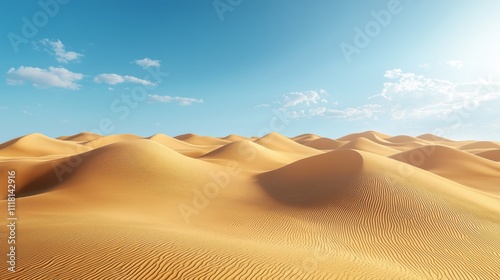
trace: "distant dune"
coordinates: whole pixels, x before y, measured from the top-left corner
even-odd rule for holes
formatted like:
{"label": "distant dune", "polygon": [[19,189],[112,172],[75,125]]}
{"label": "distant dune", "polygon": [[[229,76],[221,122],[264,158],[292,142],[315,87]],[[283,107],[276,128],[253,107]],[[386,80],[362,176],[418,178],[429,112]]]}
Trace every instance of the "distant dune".
{"label": "distant dune", "polygon": [[57,138],[57,139],[69,141],[84,142],[90,141],[101,137],[103,136],[98,134],[87,132],[84,132],[69,136],[62,136]]}
{"label": "distant dune", "polygon": [[[275,133],[259,137],[245,137],[233,134],[223,137],[216,137],[186,134],[173,137],[162,134],[145,137],[128,134],[103,136],[85,132],[55,139],[35,133],[0,144],[0,181],[7,182],[7,170],[16,170],[17,261],[15,274],[5,269],[8,246],[0,246],[3,268],[0,272],[0,279],[500,279],[500,143],[492,141],[455,141],[428,134],[415,137],[403,135],[393,136],[373,131],[367,131],[332,139],[313,134],[304,134],[291,138]],[[7,210],[7,188],[1,188],[0,209]]]}
{"label": "distant dune", "polygon": [[37,157],[48,156],[53,157],[69,155],[90,150],[90,148],[69,141],[65,141],[57,139],[53,139],[41,134],[35,133],[20,137],[4,143],[0,145],[0,157]]}
{"label": "distant dune", "polygon": [[359,137],[361,138],[356,138],[343,145],[338,148],[344,150],[349,150],[353,149],[358,150],[374,153],[386,156],[398,153],[398,151],[388,146],[382,145],[384,144],[377,141],[375,142],[363,137]]}
{"label": "distant dune", "polygon": [[493,161],[500,162],[500,149],[495,149],[497,150],[490,150],[478,153],[476,155]]}
{"label": "distant dune", "polygon": [[428,141],[439,141],[450,142],[452,141],[446,138],[442,137],[432,134],[425,134],[415,137],[417,138]]}
{"label": "distant dune", "polygon": [[342,146],[342,145],[346,143],[342,141],[339,141],[327,138],[319,138],[308,142],[305,144],[306,146],[320,150],[333,150],[338,148]]}

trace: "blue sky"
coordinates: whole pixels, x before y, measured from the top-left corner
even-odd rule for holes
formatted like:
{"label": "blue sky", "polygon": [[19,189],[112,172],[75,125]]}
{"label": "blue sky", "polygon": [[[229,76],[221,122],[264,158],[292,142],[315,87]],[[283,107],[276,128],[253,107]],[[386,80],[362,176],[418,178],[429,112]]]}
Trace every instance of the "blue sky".
{"label": "blue sky", "polygon": [[53,137],[87,131],[103,134],[130,133],[147,136],[157,133],[175,135],[191,132],[204,135],[223,136],[232,133],[249,136],[260,136],[273,130],[290,137],[307,132],[335,138],[356,131],[374,130],[395,135],[432,133],[457,139],[500,139],[500,20],[500,1],[463,1],[359,0],[353,1],[241,0],[196,1],[192,0],[118,1],[43,0],[39,1],[0,1],[2,17],[0,48],[0,142],[36,131]]}

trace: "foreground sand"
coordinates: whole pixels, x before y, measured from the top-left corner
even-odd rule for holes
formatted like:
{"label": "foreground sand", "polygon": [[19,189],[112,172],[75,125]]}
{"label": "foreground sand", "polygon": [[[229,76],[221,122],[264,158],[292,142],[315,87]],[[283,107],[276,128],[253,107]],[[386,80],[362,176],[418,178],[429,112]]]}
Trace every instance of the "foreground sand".
{"label": "foreground sand", "polygon": [[235,135],[219,138],[187,134],[174,138],[160,134],[145,138],[132,135],[103,136],[87,133],[53,139],[40,134],[32,134],[0,144],[1,216],[5,222],[7,213],[7,171],[15,169],[17,186],[16,273],[9,272],[6,267],[7,241],[4,227],[2,234],[0,279],[349,279],[500,279],[500,143],[481,141],[458,142],[430,135],[393,137],[375,132],[365,132],[334,139],[307,134],[290,139],[275,133],[259,138],[247,138]]}

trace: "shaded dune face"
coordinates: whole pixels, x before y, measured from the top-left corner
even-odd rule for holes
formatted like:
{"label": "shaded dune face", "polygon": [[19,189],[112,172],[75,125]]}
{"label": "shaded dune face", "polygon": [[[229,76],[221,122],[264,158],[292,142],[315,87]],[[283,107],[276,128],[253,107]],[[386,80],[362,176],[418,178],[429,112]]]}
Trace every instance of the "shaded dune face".
{"label": "shaded dune face", "polygon": [[24,197],[44,193],[49,191],[61,183],[60,178],[58,178],[57,173],[53,171],[62,160],[56,160],[48,162],[33,162],[18,164],[10,164],[11,168],[21,175],[28,174],[30,176],[19,176],[17,183],[17,190],[16,195],[19,197]]}
{"label": "shaded dune face", "polygon": [[493,150],[481,152],[476,154],[476,155],[492,161],[500,162],[500,149],[496,150]]}
{"label": "shaded dune face", "polygon": [[258,182],[269,195],[278,201],[287,205],[303,207],[316,206],[323,204],[332,203],[353,191],[354,186],[363,167],[363,159],[361,155],[355,151],[351,150],[344,150],[342,151],[335,151],[303,159],[281,168],[262,174],[258,176]]}

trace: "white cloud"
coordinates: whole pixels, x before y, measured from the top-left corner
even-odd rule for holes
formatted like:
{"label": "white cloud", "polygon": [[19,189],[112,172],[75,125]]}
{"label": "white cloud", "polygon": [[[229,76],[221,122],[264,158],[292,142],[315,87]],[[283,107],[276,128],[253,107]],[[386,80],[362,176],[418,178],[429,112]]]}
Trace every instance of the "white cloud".
{"label": "white cloud", "polygon": [[288,93],[284,95],[284,102],[283,107],[293,107],[298,105],[302,105],[309,106],[313,104],[317,104],[321,102],[325,103],[328,101],[324,98],[328,95],[325,90],[321,89],[319,92],[315,91],[293,92]]}
{"label": "white cloud", "polygon": [[463,67],[463,62],[459,60],[451,60],[446,62],[447,65],[453,68],[460,69]]}
{"label": "white cloud", "polygon": [[449,81],[429,78],[411,73],[406,73],[399,69],[385,71],[384,77],[396,81],[384,83],[382,92],[377,96],[382,96],[390,101],[389,107],[393,119],[398,120],[411,118],[420,119],[430,118],[445,119],[449,119],[454,114],[468,114],[474,110],[483,103],[500,98],[500,83],[484,80],[480,80],[468,83],[453,83]]}
{"label": "white cloud", "polygon": [[145,59],[138,60],[134,60],[135,63],[140,66],[144,68],[155,67],[160,67],[160,60],[153,60],[149,58],[143,58]]}
{"label": "white cloud", "polygon": [[57,61],[63,63],[67,63],[71,61],[79,61],[79,58],[83,56],[84,55],[73,51],[66,51],[65,48],[64,44],[59,40],[55,41],[52,41],[48,39],[44,39],[40,41],[43,45],[47,46],[50,48],[50,52],[55,56]]}
{"label": "white cloud", "polygon": [[265,104],[260,104],[255,107],[257,108],[267,108],[271,106],[270,104],[264,103]]}
{"label": "white cloud", "polygon": [[377,104],[367,104],[362,106],[354,107],[350,107],[342,109],[338,109],[323,107],[312,109],[309,110],[309,116],[318,116],[334,118],[339,118],[349,120],[355,120],[367,118],[373,118],[377,114],[383,112],[381,105]]}
{"label": "white cloud", "polygon": [[285,114],[291,119],[320,117],[325,118],[332,118],[348,120],[350,121],[362,119],[375,119],[378,114],[383,112],[381,105],[377,104],[368,104],[356,107],[340,108],[330,108],[325,106],[312,108],[308,109],[290,110],[286,108],[280,108],[279,110]]}
{"label": "white cloud", "polygon": [[[394,120],[415,120],[455,122],[459,119],[462,126],[455,124],[449,126],[454,129],[462,129],[466,127],[463,119],[470,117],[480,106],[494,100],[500,100],[500,83],[491,79],[485,80],[479,80],[467,83],[455,83],[450,81],[426,77],[413,73],[405,72],[400,69],[390,69],[383,74],[389,81],[384,83],[380,93],[367,99],[373,100],[357,106],[341,108],[337,102],[331,102],[327,100],[327,93],[323,91],[318,92],[313,91],[285,93],[283,100],[276,102],[280,111],[291,119],[321,117],[348,120],[356,120],[367,119],[378,120],[382,115]],[[372,99],[383,97],[377,101]]]}
{"label": "white cloud", "polygon": [[395,96],[403,96],[407,95],[418,96],[433,94],[437,94],[446,95],[452,92],[455,86],[454,84],[448,81],[436,79],[430,79],[423,76],[412,73],[406,73],[399,69],[391,69],[393,70],[388,70],[384,73],[384,77],[393,80],[397,80],[394,82],[387,82],[383,84],[383,89],[380,95],[390,100]]}
{"label": "white cloud", "polygon": [[356,107],[342,108],[332,108],[340,103],[336,102],[331,102],[327,100],[328,94],[325,90],[321,89],[318,91],[314,91],[292,92],[288,93],[283,96],[283,101],[275,102],[281,105],[278,109],[291,119],[320,117],[325,118],[334,118],[348,120],[355,120],[365,118],[376,118],[376,114],[382,112],[380,104],[368,104]]}
{"label": "white cloud", "polygon": [[124,83],[126,82],[131,83],[139,84],[147,86],[155,85],[155,83],[145,80],[141,79],[131,76],[124,76],[112,73],[111,74],[107,73],[108,74],[100,74],[95,77],[94,77],[93,81],[97,83],[105,83],[110,85],[114,85]]}
{"label": "white cloud", "polygon": [[7,73],[7,83],[10,85],[18,85],[23,84],[26,82],[31,82],[35,87],[42,88],[46,88],[53,87],[70,89],[75,90],[79,89],[80,85],[75,82],[83,79],[83,74],[78,73],[74,73],[64,68],[49,67],[48,69],[44,69],[38,68],[21,66],[17,69],[11,67]]}
{"label": "white cloud", "polygon": [[194,103],[203,103],[203,100],[201,99],[190,98],[186,97],[170,96],[152,95],[148,95],[149,99],[152,101],[166,103],[175,102],[179,104],[180,105],[185,106],[190,105]]}

